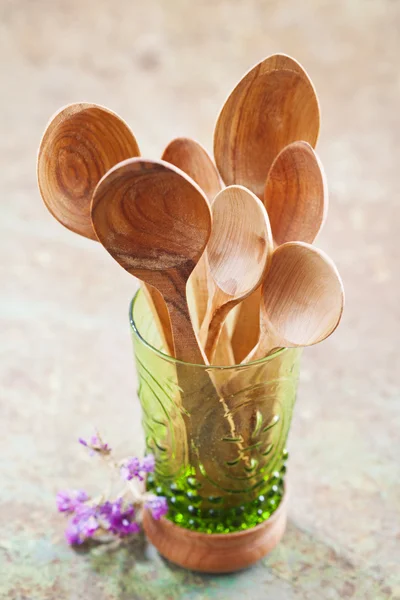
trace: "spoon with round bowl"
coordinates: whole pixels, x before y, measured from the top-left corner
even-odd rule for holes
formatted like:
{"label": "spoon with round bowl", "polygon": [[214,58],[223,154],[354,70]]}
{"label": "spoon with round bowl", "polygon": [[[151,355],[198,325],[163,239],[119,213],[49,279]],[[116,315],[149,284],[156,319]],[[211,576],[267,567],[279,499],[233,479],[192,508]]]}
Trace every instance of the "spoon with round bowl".
{"label": "spoon with round bowl", "polygon": [[[295,59],[283,54],[276,54],[268,57],[249,70],[232,91],[222,108],[217,120],[214,132],[214,156],[219,173],[226,185],[237,184],[243,185],[254,193],[263,201],[265,182],[273,160],[284,147],[296,140],[304,140],[314,147],[318,138],[320,123],[320,113],[318,100],[313,84],[303,67]],[[232,345],[236,361],[240,361],[258,340],[258,332],[259,292],[245,300],[236,312],[232,325]]]}
{"label": "spoon with round bowl", "polygon": [[217,195],[212,206],[213,226],[209,243],[207,247],[207,254],[210,271],[215,285],[214,295],[210,298],[207,312],[200,331],[200,339],[203,343],[206,356],[212,362],[215,349],[222,326],[229,312],[240,302],[259,287],[269,266],[273,247],[271,230],[267,213],[261,201],[248,190],[241,186],[228,186]]}
{"label": "spoon with round bowl", "polygon": [[120,163],[108,171],[98,184],[93,195],[91,215],[95,232],[103,246],[122,267],[134,276],[157,289],[163,297],[167,305],[171,323],[175,358],[193,364],[204,364],[205,360],[192,325],[186,298],[186,287],[188,279],[203,253],[211,233],[211,214],[207,198],[197,184],[180,170],[163,161],[155,161],[133,158]]}
{"label": "spoon with round bowl", "polygon": [[[172,140],[166,147],[162,155],[162,159],[182,170],[194,180],[205,193],[209,201],[210,205],[221,188],[221,182],[216,168],[212,160],[205,149],[197,142],[191,138],[182,137]],[[209,275],[208,269],[204,255],[199,261],[190,278],[188,289],[188,293],[192,292],[194,308],[191,312],[197,321],[197,329],[201,326],[206,313],[209,294],[212,281]]]}
{"label": "spoon with round bowl", "polygon": [[334,263],[325,253],[309,244],[300,242],[288,242],[278,247],[273,253],[271,266],[262,286],[262,296],[260,316],[260,337],[258,343],[243,362],[247,363],[263,358],[277,348],[302,347],[309,346],[319,343],[333,333],[340,321],[344,305],[344,291],[342,281]]}
{"label": "spoon with round bowl", "polygon": [[[95,104],[83,103],[73,103],[59,110],[51,119],[42,138],[39,149],[37,165],[37,173],[39,189],[43,200],[50,213],[63,225],[70,230],[92,240],[97,240],[90,217],[90,204],[93,192],[101,177],[113,166],[123,160],[140,155],[139,147],[133,134],[128,126],[118,115],[106,108]],[[160,293],[144,284],[143,288],[167,351],[173,351],[168,312]]]}
{"label": "spoon with round bowl", "polygon": [[[290,241],[299,241],[310,243],[314,241],[325,222],[328,208],[328,191],[323,167],[316,153],[308,143],[303,141],[296,141],[286,146],[275,159],[270,169],[265,186],[264,195],[264,203],[269,216],[275,247]],[[249,332],[258,331],[258,323],[253,325],[255,318],[259,319],[259,309],[262,290],[258,290],[240,306],[235,328],[232,338],[232,345],[235,354],[235,358],[239,363],[249,353],[256,343]]]}

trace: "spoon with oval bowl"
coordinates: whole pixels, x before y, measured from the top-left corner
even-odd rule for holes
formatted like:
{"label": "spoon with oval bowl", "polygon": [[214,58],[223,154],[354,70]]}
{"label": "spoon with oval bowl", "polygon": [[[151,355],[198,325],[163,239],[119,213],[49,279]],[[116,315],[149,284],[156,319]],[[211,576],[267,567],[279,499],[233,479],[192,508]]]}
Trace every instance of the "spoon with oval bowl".
{"label": "spoon with oval bowl", "polygon": [[[97,240],[90,217],[90,204],[93,192],[100,179],[111,167],[125,159],[140,155],[139,147],[133,134],[128,126],[118,115],[106,108],[95,104],[83,103],[75,103],[60,109],[51,119],[42,138],[39,149],[37,165],[37,173],[39,189],[43,200],[50,213],[64,226],[74,232],[93,240]],[[167,351],[172,352],[173,348],[168,312],[161,296],[156,290],[144,284],[143,289]]]}
{"label": "spoon with oval bowl", "polygon": [[206,315],[200,331],[200,339],[204,344],[204,350],[211,363],[214,352],[223,323],[229,312],[260,285],[269,266],[273,247],[271,230],[267,213],[264,206],[256,196],[242,186],[230,186],[221,191],[216,197],[212,206],[213,228],[207,250],[208,262],[215,286],[215,292],[210,300]]}
{"label": "spoon with oval bowl", "polygon": [[304,140],[315,146],[319,134],[320,116],[318,100],[311,80],[298,62],[285,55],[274,55],[267,58],[252,68],[242,79],[233,90],[223,106],[216,123],[214,134],[214,154],[218,170],[226,185],[239,184],[248,188],[262,200],[265,183],[271,164],[279,152],[290,143],[297,140]]}
{"label": "spoon with oval bowl", "polygon": [[[291,241],[298,241],[310,243],[314,241],[325,222],[328,208],[328,191],[323,167],[313,148],[307,143],[303,141],[296,141],[285,147],[278,155],[271,166],[267,179],[264,192],[264,204],[267,210],[270,221],[275,247]],[[259,319],[259,310],[262,291],[258,290],[241,305],[232,339],[236,362],[241,362],[254,346],[256,342],[248,332],[258,331],[258,324],[253,325],[255,318]]]}
{"label": "spoon with oval bowl", "polygon": [[342,281],[334,263],[325,253],[309,244],[300,242],[289,242],[280,246],[274,251],[270,268],[262,286],[262,296],[260,318],[260,339],[255,347],[243,362],[247,363],[263,358],[276,349],[284,347],[303,347],[317,344],[333,333],[341,319],[344,303],[344,291]]}
{"label": "spoon with oval bowl", "polygon": [[[291,142],[298,140],[304,140],[315,146],[318,138],[320,123],[320,113],[318,99],[313,85],[307,73],[297,61],[284,54],[276,54],[266,58],[248,71],[231,93],[222,108],[217,120],[214,132],[214,156],[218,170],[226,185],[241,184],[248,188],[263,201],[265,183],[271,164],[280,151]],[[244,301],[236,313],[233,324],[232,346],[238,363],[256,343],[259,333],[258,322],[259,292]]]}
{"label": "spoon with oval bowl", "polygon": [[[162,155],[162,159],[171,164],[179,168],[192,178],[199,186],[203,190],[211,204],[217,194],[221,189],[221,182],[216,168],[212,160],[205,149],[197,142],[191,138],[182,137],[172,140],[166,147]],[[204,319],[207,309],[208,297],[212,283],[204,255],[199,261],[191,276],[189,283],[188,290],[192,292],[195,310],[192,311],[197,321],[197,327],[200,327]]]}
{"label": "spoon with oval bowl", "polygon": [[192,325],[186,299],[186,285],[190,275],[204,251],[211,233],[211,213],[207,199],[199,187],[180,170],[163,161],[154,161],[135,158],[125,161],[115,166],[102,178],[94,191],[91,212],[94,229],[99,240],[115,260],[128,272],[156,288],[162,295],[168,308],[172,330],[175,358],[189,363],[204,364],[205,360]]}

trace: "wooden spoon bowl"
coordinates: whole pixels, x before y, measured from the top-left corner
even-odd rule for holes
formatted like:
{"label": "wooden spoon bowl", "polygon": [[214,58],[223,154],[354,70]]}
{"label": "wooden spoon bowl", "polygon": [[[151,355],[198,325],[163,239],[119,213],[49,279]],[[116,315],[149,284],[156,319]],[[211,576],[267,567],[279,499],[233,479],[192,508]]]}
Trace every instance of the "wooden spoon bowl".
{"label": "wooden spoon bowl", "polygon": [[37,171],[39,188],[43,199],[48,209],[56,219],[69,229],[91,239],[96,239],[90,218],[90,203],[94,189],[103,175],[117,163],[130,157],[139,156],[140,152],[134,135],[124,121],[117,115],[104,107],[93,104],[81,103],[69,105],[58,111],[48,124],[40,145],[38,158]]}
{"label": "wooden spoon bowl", "polygon": [[245,186],[263,200],[264,187],[270,166],[280,150],[293,141],[304,140],[315,146],[318,137],[320,120],[318,102],[314,88],[307,74],[297,62],[285,56],[275,55],[266,59],[251,69],[236,86],[224,104],[217,121],[214,134],[214,155],[219,172],[227,185],[240,184]]}
{"label": "wooden spoon bowl", "polygon": [[260,319],[260,338],[257,345],[244,362],[264,357],[274,349],[282,347],[303,347],[317,344],[332,334],[340,322],[344,305],[344,291],[342,281],[334,263],[325,253],[306,243],[290,242],[278,247],[273,254],[271,266],[262,287],[262,297]]}
{"label": "wooden spoon bowl", "polygon": [[221,191],[216,197],[212,206],[213,228],[207,250],[208,262],[215,286],[215,292],[210,302],[199,337],[204,341],[206,355],[211,361],[223,323],[230,310],[259,287],[269,266],[273,247],[271,230],[267,213],[263,205],[253,193],[241,186],[230,186]]}
{"label": "wooden spoon bowl", "polygon": [[264,201],[270,220],[273,237],[276,245],[280,245],[290,241],[300,241],[310,243],[314,241],[325,221],[328,208],[328,191],[323,167],[313,148],[307,143],[303,141],[297,141],[286,146],[278,155],[274,161],[269,172],[264,191]]}
{"label": "wooden spoon bowl", "polygon": [[204,364],[204,359],[191,323],[186,300],[186,284],[190,275],[204,251],[211,232],[211,213],[206,197],[197,185],[181,171],[163,161],[153,161],[141,159],[131,159],[121,163],[109,171],[99,183],[94,193],[91,211],[94,229],[101,243],[121,266],[133,275],[158,289],[164,298],[170,315],[176,358],[188,362]]}

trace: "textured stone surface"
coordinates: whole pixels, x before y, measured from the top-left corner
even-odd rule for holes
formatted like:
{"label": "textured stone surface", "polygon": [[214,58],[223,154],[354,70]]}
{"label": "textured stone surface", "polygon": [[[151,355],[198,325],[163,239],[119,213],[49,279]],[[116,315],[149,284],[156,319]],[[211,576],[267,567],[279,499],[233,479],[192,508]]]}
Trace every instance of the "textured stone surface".
{"label": "textured stone surface", "polygon": [[[219,0],[196,2],[173,1],[103,0],[1,0],[0,5],[0,156],[1,170],[0,193],[0,410],[1,484],[0,597],[14,600],[215,599],[237,598],[286,600],[355,598],[376,600],[400,598],[400,533],[399,270],[399,179],[400,3],[388,0],[314,1]],[[52,219],[39,199],[35,179],[35,157],[40,136],[50,115],[63,104],[84,99],[104,104],[120,113],[132,126],[144,154],[157,157],[173,135],[189,134],[210,148],[215,117],[228,91],[250,66],[273,51],[283,51],[297,57],[310,72],[321,98],[322,124],[319,151],[326,168],[331,194],[330,216],[318,244],[332,255],[343,275],[348,297],[342,326],[329,341],[304,353],[302,379],[291,437],[291,492],[290,525],[282,543],[268,558],[249,571],[226,577],[198,576],[168,565],[145,544],[113,554],[77,553],[65,546],[62,519],[54,512],[54,494],[60,487],[83,486],[95,492],[102,476],[76,444],[76,436],[89,434],[94,423],[120,452],[141,451],[140,409],[135,398],[135,380],[127,320],[127,305],[136,285],[97,245],[67,232]]]}

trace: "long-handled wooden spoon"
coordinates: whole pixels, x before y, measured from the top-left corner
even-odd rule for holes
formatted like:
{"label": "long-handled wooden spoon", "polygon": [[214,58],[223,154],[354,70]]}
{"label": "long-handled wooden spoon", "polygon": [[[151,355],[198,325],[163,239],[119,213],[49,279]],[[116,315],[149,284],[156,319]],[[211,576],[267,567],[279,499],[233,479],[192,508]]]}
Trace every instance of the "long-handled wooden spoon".
{"label": "long-handled wooden spoon", "polygon": [[[93,192],[101,177],[113,166],[123,160],[140,154],[138,145],[134,136],[127,124],[116,114],[102,106],[86,103],[69,104],[56,113],[50,121],[42,138],[38,153],[37,172],[39,189],[45,205],[54,217],[68,229],[90,239],[97,240],[90,217],[90,204]],[[173,352],[172,337],[167,309],[163,300],[158,291],[144,284],[143,288],[167,351]]]}
{"label": "long-handled wooden spoon", "polygon": [[330,335],[336,328],[341,318],[344,304],[344,291],[342,281],[334,263],[325,253],[306,243],[296,242],[288,242],[278,247],[273,253],[271,266],[262,286],[262,299],[260,317],[260,338],[258,344],[246,358],[244,362],[249,362],[265,357],[274,349],[285,347],[302,347],[317,344]]}
{"label": "long-handled wooden spoon", "polygon": [[110,170],[100,181],[94,192],[91,213],[94,229],[99,240],[118,263],[129,272],[159,290],[167,305],[170,317],[176,358],[191,363],[204,364],[205,360],[192,325],[186,299],[186,284],[190,275],[204,251],[211,232],[211,213],[207,199],[199,187],[180,170],[163,161],[153,161],[135,158],[122,162]]}
{"label": "long-handled wooden spoon", "polygon": [[[212,160],[206,150],[197,142],[191,138],[181,137],[171,141],[165,149],[162,155],[162,159],[179,168],[195,181],[205,193],[211,205],[217,193],[221,190],[221,183],[218,172]],[[200,327],[204,319],[206,313],[209,293],[212,293],[212,281],[209,275],[207,264],[204,255],[199,261],[190,278],[189,285],[190,290],[193,294],[193,298],[195,307],[195,314],[198,328]]]}
{"label": "long-handled wooden spoon", "polygon": [[219,172],[227,185],[240,184],[245,186],[263,200],[265,182],[271,165],[280,150],[293,141],[304,140],[315,146],[318,137],[320,120],[318,100],[312,83],[305,71],[297,62],[285,55],[273,55],[260,62],[245,75],[228,97],[218,117],[214,134],[214,155]]}
{"label": "long-handled wooden spoon", "polygon": [[207,249],[207,254],[211,273],[215,283],[215,292],[210,302],[200,333],[200,338],[204,343],[205,352],[211,363],[222,325],[229,311],[250,294],[260,285],[269,266],[272,253],[272,236],[268,216],[263,205],[254,194],[240,186],[230,186],[221,191],[216,197],[212,206],[213,222],[213,229]]}
{"label": "long-handled wooden spoon", "polygon": [[[310,243],[314,241],[325,221],[328,208],[328,191],[324,172],[321,162],[312,147],[304,141],[297,141],[286,146],[278,155],[271,166],[267,179],[264,192],[264,204],[267,210],[271,225],[272,233],[275,245],[280,245],[290,241],[300,241]],[[260,291],[247,298],[240,307],[232,340],[236,361],[240,362],[250,351],[255,346],[258,326],[254,319],[259,320]]]}

